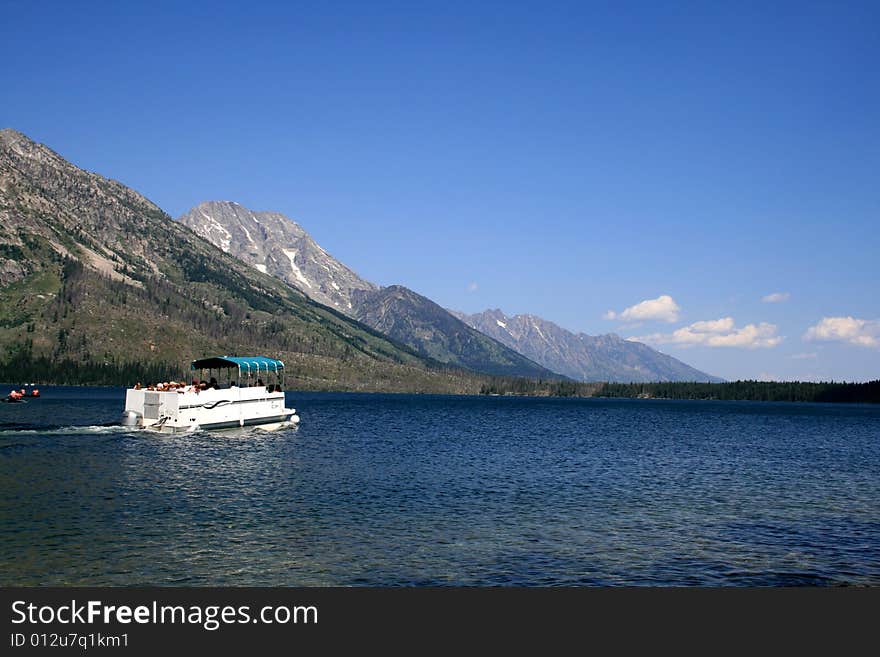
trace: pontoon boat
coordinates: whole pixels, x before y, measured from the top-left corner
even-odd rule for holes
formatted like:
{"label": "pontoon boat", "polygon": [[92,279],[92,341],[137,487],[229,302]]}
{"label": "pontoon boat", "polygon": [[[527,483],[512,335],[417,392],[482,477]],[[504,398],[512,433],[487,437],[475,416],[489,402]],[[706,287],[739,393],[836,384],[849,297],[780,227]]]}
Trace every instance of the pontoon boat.
{"label": "pontoon boat", "polygon": [[224,356],[200,359],[192,362],[191,369],[194,375],[191,385],[167,386],[136,386],[127,390],[122,425],[150,429],[170,433],[198,430],[253,426],[268,430],[272,430],[298,423],[299,419],[294,409],[286,408],[283,387],[283,361],[264,357],[234,357]]}

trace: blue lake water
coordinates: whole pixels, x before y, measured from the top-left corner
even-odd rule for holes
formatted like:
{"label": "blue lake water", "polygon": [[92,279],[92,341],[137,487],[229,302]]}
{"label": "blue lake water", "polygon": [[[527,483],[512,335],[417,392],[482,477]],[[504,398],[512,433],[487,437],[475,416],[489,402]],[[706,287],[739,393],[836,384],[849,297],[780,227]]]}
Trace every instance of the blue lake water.
{"label": "blue lake water", "polygon": [[287,394],[303,420],[299,428],[272,433],[244,430],[169,436],[111,426],[122,412],[122,389],[44,388],[44,398],[22,405],[0,404],[0,585],[880,585],[880,407],[842,405],[335,394]]}

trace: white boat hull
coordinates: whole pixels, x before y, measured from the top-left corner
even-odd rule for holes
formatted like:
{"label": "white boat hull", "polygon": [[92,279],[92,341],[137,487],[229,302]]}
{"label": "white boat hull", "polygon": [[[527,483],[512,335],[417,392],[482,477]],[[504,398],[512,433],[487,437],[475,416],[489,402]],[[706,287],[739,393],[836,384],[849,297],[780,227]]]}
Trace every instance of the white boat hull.
{"label": "white boat hull", "polygon": [[167,392],[127,389],[123,424],[137,428],[144,428],[169,433],[241,427],[256,427],[266,430],[273,430],[298,423],[299,419],[294,409],[285,408],[284,392],[268,392],[265,386],[203,390],[198,392]]}

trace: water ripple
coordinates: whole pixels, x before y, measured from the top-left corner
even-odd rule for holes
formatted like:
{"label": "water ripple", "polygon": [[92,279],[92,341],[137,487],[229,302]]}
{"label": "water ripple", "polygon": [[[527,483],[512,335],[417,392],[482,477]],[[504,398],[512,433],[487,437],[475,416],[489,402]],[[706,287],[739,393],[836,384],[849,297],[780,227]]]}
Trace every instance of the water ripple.
{"label": "water ripple", "polygon": [[252,429],[167,436],[115,426],[122,404],[122,391],[47,388],[38,403],[0,407],[0,585],[471,585],[516,586],[710,585],[714,586],[879,585],[880,576],[880,408],[853,406],[611,400],[563,400],[314,394],[291,397],[304,419],[299,427],[270,433]]}

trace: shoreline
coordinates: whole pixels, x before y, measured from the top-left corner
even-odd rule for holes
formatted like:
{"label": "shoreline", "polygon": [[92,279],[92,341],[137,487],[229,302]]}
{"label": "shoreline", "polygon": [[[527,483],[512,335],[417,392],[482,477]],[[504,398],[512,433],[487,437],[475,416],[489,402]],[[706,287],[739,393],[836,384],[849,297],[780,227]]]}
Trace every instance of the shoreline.
{"label": "shoreline", "polygon": [[[605,383],[574,383],[569,395],[551,390],[560,382],[538,382],[524,380],[534,386],[532,390],[495,392],[457,392],[426,390],[398,390],[329,388],[306,388],[286,387],[284,392],[294,394],[320,393],[370,395],[406,395],[489,398],[633,400],[656,401],[707,401],[726,402],[731,401],[785,403],[852,404],[870,405],[880,404],[880,380],[861,383],[764,382],[744,381],[699,384],[662,382],[625,384]],[[780,395],[770,398],[766,394],[749,396],[745,395],[711,396],[694,394],[694,388],[699,391],[714,390],[723,390],[725,386],[748,386],[753,390],[767,393],[773,390],[792,389],[798,387],[813,391],[815,398],[798,398]],[[61,388],[113,388],[125,390],[130,386],[89,383],[75,384],[38,382],[35,386]],[[648,394],[644,391],[646,387],[671,388],[690,393],[677,395]],[[30,387],[30,383],[0,383],[0,394],[4,397],[7,390]],[[580,394],[577,390],[580,386],[585,391],[591,390],[598,394]]]}

